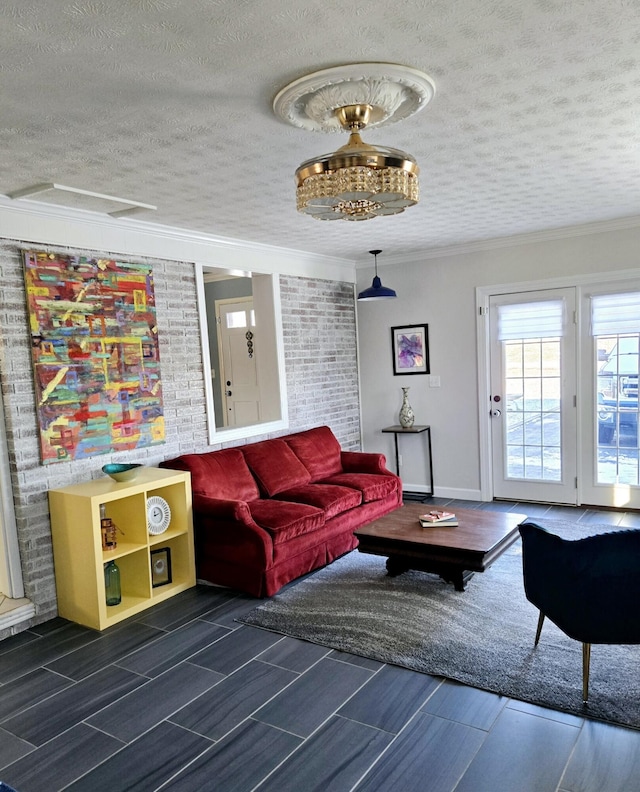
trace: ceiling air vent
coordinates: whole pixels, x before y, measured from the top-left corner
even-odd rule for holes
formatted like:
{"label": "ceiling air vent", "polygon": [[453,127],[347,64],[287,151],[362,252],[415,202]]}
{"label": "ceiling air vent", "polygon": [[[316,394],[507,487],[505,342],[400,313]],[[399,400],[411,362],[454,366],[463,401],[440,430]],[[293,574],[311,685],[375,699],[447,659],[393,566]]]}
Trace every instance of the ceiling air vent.
{"label": "ceiling air vent", "polygon": [[81,210],[107,214],[113,217],[124,217],[144,211],[156,211],[156,206],[135,201],[54,183],[44,183],[16,191],[8,194],[8,198],[26,200]]}

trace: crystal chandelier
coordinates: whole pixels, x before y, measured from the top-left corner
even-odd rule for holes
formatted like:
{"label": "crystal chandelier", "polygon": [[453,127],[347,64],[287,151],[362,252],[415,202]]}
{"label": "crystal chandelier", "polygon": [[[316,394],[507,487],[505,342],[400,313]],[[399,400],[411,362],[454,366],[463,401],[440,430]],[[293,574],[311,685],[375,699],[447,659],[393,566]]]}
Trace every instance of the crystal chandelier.
{"label": "crystal chandelier", "polygon": [[342,219],[355,221],[369,219],[376,216],[391,215],[403,212],[406,207],[416,204],[419,199],[419,167],[412,156],[396,149],[366,144],[361,138],[359,133],[367,124],[372,110],[371,106],[358,104],[339,108],[335,111],[342,128],[351,132],[348,143],[333,153],[306,161],[296,170],[297,188],[297,209],[317,219],[326,220]]}
{"label": "crystal chandelier", "polygon": [[379,216],[398,214],[419,201],[419,168],[413,156],[397,149],[365,143],[360,136],[361,130],[406,118],[424,107],[434,95],[435,88],[429,76],[408,67],[383,63],[368,63],[343,66],[318,71],[297,80],[280,91],[274,101],[274,112],[286,121],[302,128],[321,131],[349,131],[349,142],[332,153],[306,160],[296,170],[296,199],[298,211],[320,220],[364,220]]}

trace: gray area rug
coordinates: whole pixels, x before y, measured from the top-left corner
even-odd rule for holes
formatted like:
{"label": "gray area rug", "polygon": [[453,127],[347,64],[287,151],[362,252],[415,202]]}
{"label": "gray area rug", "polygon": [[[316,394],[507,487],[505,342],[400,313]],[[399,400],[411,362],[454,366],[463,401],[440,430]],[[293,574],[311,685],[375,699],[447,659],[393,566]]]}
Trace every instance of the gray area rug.
{"label": "gray area rug", "polygon": [[[387,576],[384,558],[354,551],[290,587],[245,616],[239,621],[335,649],[457,681],[516,699],[640,729],[640,646],[592,646],[589,703],[582,704],[582,661],[581,644],[566,637],[553,623],[546,619],[538,648],[533,649],[538,612],[525,598],[522,577],[521,545],[519,540],[484,573],[474,575],[463,594],[436,576],[412,570],[394,578]],[[545,527],[570,539],[616,529],[609,526],[578,526],[574,523],[546,520]]]}

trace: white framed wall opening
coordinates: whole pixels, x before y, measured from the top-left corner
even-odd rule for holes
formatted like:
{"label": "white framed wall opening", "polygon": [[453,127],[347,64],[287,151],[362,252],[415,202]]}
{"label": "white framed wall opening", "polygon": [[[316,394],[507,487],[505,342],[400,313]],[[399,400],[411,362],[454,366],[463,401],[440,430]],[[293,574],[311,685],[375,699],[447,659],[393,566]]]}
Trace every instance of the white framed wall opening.
{"label": "white framed wall opening", "polygon": [[[209,441],[212,445],[288,429],[288,418],[281,309],[278,275],[255,272],[240,272],[196,264],[196,276],[205,381]],[[247,299],[252,301],[243,326],[236,320]],[[224,297],[230,287],[241,291],[234,297]],[[220,332],[224,320],[224,332]]]}

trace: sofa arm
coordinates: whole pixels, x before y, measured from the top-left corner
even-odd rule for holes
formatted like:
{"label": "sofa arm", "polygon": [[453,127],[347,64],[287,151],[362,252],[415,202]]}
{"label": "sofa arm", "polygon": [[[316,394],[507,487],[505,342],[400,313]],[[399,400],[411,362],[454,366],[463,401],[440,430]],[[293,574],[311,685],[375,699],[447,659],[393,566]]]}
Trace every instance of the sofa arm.
{"label": "sofa arm", "polygon": [[273,560],[273,543],[269,533],[254,522],[246,501],[219,499],[193,493],[194,527],[196,546],[203,549],[215,547],[214,551],[221,559],[230,560],[235,558],[239,550],[247,562],[255,561],[264,566],[270,566]]}
{"label": "sofa arm", "polygon": [[386,459],[384,454],[363,452],[341,451],[341,461],[344,472],[353,472],[379,474],[394,475],[386,466]]}
{"label": "sofa arm", "polygon": [[232,520],[247,524],[254,524],[248,507],[245,501],[215,498],[195,493],[193,495],[193,506],[194,512],[223,520]]}

